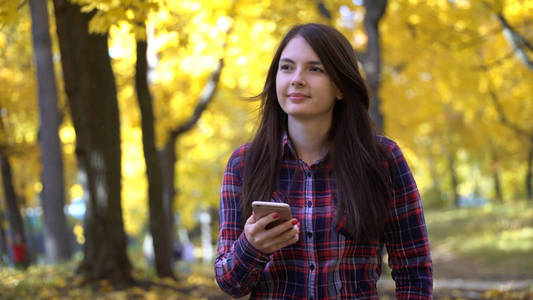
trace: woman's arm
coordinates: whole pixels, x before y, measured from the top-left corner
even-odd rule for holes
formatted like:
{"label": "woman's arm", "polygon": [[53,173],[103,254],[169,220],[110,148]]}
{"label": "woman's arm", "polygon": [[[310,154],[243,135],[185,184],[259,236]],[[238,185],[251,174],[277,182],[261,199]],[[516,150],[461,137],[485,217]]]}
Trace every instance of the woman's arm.
{"label": "woman's arm", "polygon": [[385,240],[389,257],[389,262],[396,285],[396,299],[432,299],[432,265],[427,232],[420,196],[414,179],[401,150],[394,142],[388,162],[393,186],[393,196],[390,215],[386,223]]}
{"label": "woman's arm", "polygon": [[243,153],[245,150],[245,145],[233,153],[228,162],[223,179],[220,197],[219,222],[219,231],[217,251],[217,256],[215,260],[215,272],[216,280],[221,289],[233,297],[241,297],[251,292],[251,290],[256,284],[270,257],[253,247],[247,239],[243,231],[243,222],[239,204],[240,202],[241,194],[243,163]]}

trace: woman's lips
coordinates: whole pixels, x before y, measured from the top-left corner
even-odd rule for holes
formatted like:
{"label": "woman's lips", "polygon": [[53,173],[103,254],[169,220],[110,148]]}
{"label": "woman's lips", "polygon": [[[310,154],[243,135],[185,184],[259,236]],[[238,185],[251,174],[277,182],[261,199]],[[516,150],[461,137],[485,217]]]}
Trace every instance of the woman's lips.
{"label": "woman's lips", "polygon": [[309,97],[308,95],[300,93],[291,93],[288,95],[290,100],[296,101],[303,100]]}

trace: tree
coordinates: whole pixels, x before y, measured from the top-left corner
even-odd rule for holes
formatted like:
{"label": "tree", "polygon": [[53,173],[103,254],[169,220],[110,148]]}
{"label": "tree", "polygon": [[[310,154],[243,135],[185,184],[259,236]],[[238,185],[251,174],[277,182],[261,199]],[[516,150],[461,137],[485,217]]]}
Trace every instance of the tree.
{"label": "tree", "polygon": [[142,118],[143,138],[143,145],[145,149],[145,158],[147,166],[147,175],[149,184],[150,210],[150,225],[154,243],[154,249],[156,261],[156,268],[159,276],[166,276],[173,277],[171,267],[171,252],[173,243],[174,215],[174,199],[176,195],[175,178],[175,168],[177,160],[175,146],[179,137],[193,128],[214,97],[223,66],[223,59],[220,59],[217,67],[206,84],[204,89],[191,116],[182,124],[170,132],[164,148],[159,150],[159,154],[155,156],[156,150],[154,128],[154,119],[150,94],[147,81],[147,62],[146,57],[147,41],[137,41],[136,86]]}
{"label": "tree", "polygon": [[89,32],[89,23],[95,11],[85,13],[80,11],[80,6],[72,4],[65,0],[55,0],[54,5],[58,39],[60,48],[64,82],[73,123],[76,131],[76,154],[78,161],[79,179],[83,186],[88,199],[84,228],[86,239],[84,246],[84,257],[78,269],[88,280],[109,279],[118,285],[132,283],[131,266],[126,251],[126,239],[122,217],[121,200],[121,150],[119,130],[118,107],[114,75],[110,63],[108,44],[108,34],[93,34]]}
{"label": "tree", "polygon": [[380,107],[381,103],[379,93],[381,77],[381,51],[379,27],[380,21],[385,13],[388,0],[365,0],[364,4],[366,11],[364,21],[364,27],[368,39],[367,48],[364,54],[360,55],[366,75],[366,80],[370,90],[370,114],[379,133],[383,132],[384,128],[384,118]]}
{"label": "tree", "polygon": [[[138,8],[136,12],[136,19],[132,25],[136,38],[135,88],[141,115],[142,140],[148,186],[149,210],[149,221],[151,234],[153,238],[153,244],[157,276],[175,278],[172,269],[172,257],[174,225],[173,201],[175,193],[174,181],[174,171],[176,159],[174,146],[179,135],[191,129],[198,120],[212,98],[219,76],[212,82],[207,83],[214,88],[209,88],[208,96],[203,96],[191,118],[175,132],[170,134],[170,141],[166,143],[167,148],[172,143],[171,149],[162,149],[158,151],[156,146],[155,123],[153,108],[153,102],[148,83],[148,73],[147,50],[148,42],[145,35],[146,29],[145,25],[147,13],[146,9]],[[219,75],[222,67],[221,63],[217,73]]]}
{"label": "tree", "polygon": [[50,262],[57,262],[68,259],[71,255],[70,242],[64,211],[65,200],[64,193],[63,164],[60,142],[58,133],[60,117],[57,107],[57,94],[49,28],[47,2],[39,0],[30,0],[30,7],[32,19],[32,32],[39,93],[39,107],[41,124],[40,129],[41,159],[43,168],[42,175],[43,192],[42,197],[42,204],[44,217],[45,241],[45,247],[47,258]]}
{"label": "tree", "polygon": [[172,214],[172,210],[165,210],[163,199],[163,176],[161,164],[157,152],[155,141],[154,117],[152,105],[152,98],[147,81],[148,65],[146,56],[147,48],[147,41],[138,39],[136,43],[136,54],[137,52],[135,75],[135,85],[139,107],[141,112],[141,117],[142,139],[148,184],[149,206],[149,215],[150,229],[153,239],[153,243],[156,267],[158,276],[175,278],[172,269],[172,245],[170,237],[172,233],[172,228],[169,223],[168,214]]}
{"label": "tree", "polygon": [[[142,38],[137,38],[136,47],[137,53],[135,81],[135,89],[141,113],[141,125],[143,140],[143,146],[148,184],[150,223],[154,246],[157,272],[159,276],[166,276],[173,277],[171,266],[172,233],[173,218],[171,199],[165,196],[165,202],[162,201],[162,177],[161,168],[155,154],[156,149],[154,127],[154,118],[152,110],[152,102],[147,80],[146,47],[146,42],[143,37],[146,30],[144,26],[148,12],[158,6],[151,2],[138,1],[126,6],[118,4],[101,3],[100,8],[91,18],[90,30],[102,33],[106,33],[111,26],[123,21],[132,26],[130,30]],[[191,129],[199,118],[207,103],[202,102],[199,106],[199,111],[195,112],[192,120],[179,129],[185,132]],[[89,8],[99,1],[81,1]],[[133,12],[133,21],[127,16]],[[175,163],[167,167],[174,169]],[[173,182],[173,177],[167,182]],[[218,75],[222,68],[218,68]]]}
{"label": "tree", "polygon": [[[527,157],[527,164],[525,180],[525,184],[526,196],[528,200],[533,201],[533,130],[529,131],[511,121],[507,117],[496,93],[492,89],[490,92],[490,96],[498,112],[499,118],[502,124],[512,130],[519,136],[525,137],[529,142],[529,147]],[[533,43],[529,41],[515,29],[511,26],[501,10],[498,12],[494,13],[502,27],[502,31],[512,48],[512,53],[531,71],[533,71],[533,60],[529,56],[527,51],[533,51]],[[484,2],[486,6],[490,9],[490,4]]]}
{"label": "tree", "polygon": [[[490,1],[494,6],[499,5],[499,9],[488,9],[483,2],[463,1],[389,1],[386,14],[380,25],[383,48],[383,77],[380,90],[383,112],[387,119],[385,132],[399,142],[407,153],[411,152],[413,159],[413,168],[422,183],[420,187],[423,194],[429,191],[428,186],[440,186],[448,191],[452,203],[454,185],[458,185],[458,194],[475,193],[475,185],[480,183],[484,186],[498,185],[495,176],[499,174],[501,188],[482,189],[484,198],[495,198],[513,193],[516,199],[522,196],[522,180],[526,163],[516,164],[517,159],[526,161],[528,154],[524,146],[524,139],[505,128],[499,120],[498,113],[491,100],[488,81],[494,81],[493,88],[504,107],[509,119],[524,128],[531,128],[532,107],[527,100],[531,89],[531,74],[527,74],[528,69],[523,60],[513,59],[518,53],[502,33],[502,24],[493,11],[501,11],[513,30],[525,38],[528,34],[527,28],[531,11],[525,1]],[[454,157],[455,181],[449,169],[449,157]],[[431,182],[432,178],[442,181],[437,184]],[[522,49],[527,52],[528,48],[523,44]]]}
{"label": "tree", "polygon": [[[192,115],[182,124],[170,132],[169,136],[164,148],[160,150],[160,157],[163,166],[167,166],[162,170],[165,178],[165,187],[164,191],[166,208],[168,213],[166,214],[167,222],[171,229],[174,228],[174,200],[176,196],[176,176],[175,169],[177,161],[176,144],[180,137],[192,129],[208,106],[214,98],[215,93],[223,66],[223,59],[220,59],[217,69],[213,72],[205,86],[204,90],[197,102],[197,104]],[[171,242],[173,238],[173,234],[171,230],[168,235]]]}
{"label": "tree", "polygon": [[3,206],[0,201],[0,265],[7,265],[9,260],[8,242],[7,240],[6,231],[4,226],[5,222],[4,210],[2,206]]}
{"label": "tree", "polygon": [[[363,25],[366,38],[366,49],[363,51],[356,50],[357,56],[363,65],[366,81],[369,89],[370,103],[370,107],[369,112],[378,133],[384,133],[384,116],[381,110],[381,102],[379,92],[381,83],[382,55],[379,26],[380,22],[385,14],[388,0],[383,0],[373,1],[367,0],[363,2],[365,10],[364,15]],[[319,2],[317,7],[321,15],[328,19],[330,26],[333,26],[332,21],[332,16],[331,11],[327,10],[323,2]],[[345,18],[344,22],[350,27],[354,27],[354,20],[350,18]]]}
{"label": "tree", "polygon": [[525,185],[526,197],[529,201],[533,201],[533,187],[532,183],[533,179],[533,130],[528,130],[519,125],[512,121],[508,118],[497,94],[491,89],[489,92],[492,101],[497,110],[500,121],[503,125],[511,130],[519,137],[525,138],[529,147],[528,146],[527,163],[525,181]]}
{"label": "tree", "polygon": [[[19,205],[13,184],[13,178],[11,165],[8,157],[5,152],[5,149],[0,149],[0,160],[2,179],[3,186],[7,209],[8,219],[12,235],[11,236],[11,244],[14,246],[21,246],[27,249],[27,245],[23,219],[21,214]],[[27,267],[29,263],[28,259],[28,255],[25,255],[20,263],[23,267]]]}
{"label": "tree", "polygon": [[[29,207],[21,200],[28,199],[33,200],[35,193],[28,193],[24,186],[38,184],[38,179],[35,158],[39,153],[39,149],[33,146],[36,140],[38,116],[34,110],[35,106],[35,83],[31,80],[27,80],[33,76],[32,59],[32,52],[27,41],[31,38],[30,20],[26,5],[14,2],[0,6],[0,82],[3,82],[0,86],[0,154],[2,162],[3,199],[5,216],[7,220],[2,225],[7,227],[6,245],[12,245],[18,239],[19,249],[27,248],[26,232],[23,220],[24,216],[21,209]],[[29,264],[30,255],[26,255],[23,265]]]}
{"label": "tree", "polygon": [[[529,41],[522,35],[510,25],[507,19],[504,15],[503,12],[499,11],[495,15],[502,27],[502,31],[509,43],[513,47],[513,52],[518,59],[529,69],[533,72],[533,60],[529,56],[527,51],[533,51],[533,43]],[[490,5],[485,2],[486,6],[490,9]]]}

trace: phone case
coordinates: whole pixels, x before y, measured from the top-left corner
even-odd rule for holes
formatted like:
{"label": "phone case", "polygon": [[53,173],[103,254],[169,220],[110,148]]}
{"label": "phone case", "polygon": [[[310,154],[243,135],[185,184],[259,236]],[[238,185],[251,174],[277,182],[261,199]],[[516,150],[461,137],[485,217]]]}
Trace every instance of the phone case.
{"label": "phone case", "polygon": [[275,212],[279,213],[280,215],[278,219],[268,224],[265,228],[269,229],[278,225],[279,224],[289,220],[292,218],[291,213],[290,207],[287,203],[269,202],[258,201],[254,201],[252,204],[253,211],[256,219],[260,218]]}

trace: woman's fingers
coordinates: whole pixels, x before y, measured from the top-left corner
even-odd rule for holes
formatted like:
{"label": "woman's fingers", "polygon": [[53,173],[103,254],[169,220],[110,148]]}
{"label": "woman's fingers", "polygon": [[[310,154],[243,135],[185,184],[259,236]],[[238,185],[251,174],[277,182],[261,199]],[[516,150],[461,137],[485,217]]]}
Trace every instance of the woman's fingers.
{"label": "woman's fingers", "polygon": [[267,230],[266,231],[268,235],[273,237],[276,236],[277,236],[288,230],[295,225],[299,224],[298,223],[298,220],[294,218],[293,219],[281,223]]}
{"label": "woman's fingers", "polygon": [[265,235],[264,239],[260,240],[262,241],[261,245],[266,251],[266,253],[271,253],[289,245],[293,244],[298,241],[299,237],[299,228],[297,225],[293,225],[289,229],[280,234],[276,235],[272,237]]}
{"label": "woman's fingers", "polygon": [[269,254],[280,249],[281,248],[292,244],[298,241],[299,229],[298,219],[292,219],[267,230],[265,228],[270,222],[277,220],[276,212],[271,214],[256,220],[253,215],[247,219],[244,230],[247,239],[255,248],[263,252]]}
{"label": "woman's fingers", "polygon": [[278,220],[279,216],[279,213],[272,213],[270,214],[265,216],[256,221],[256,225],[264,229],[267,225],[273,222]]}
{"label": "woman's fingers", "polygon": [[279,249],[283,248],[296,243],[299,239],[299,232],[295,234],[290,236],[289,237],[288,239],[278,244],[273,246],[276,250]]}

